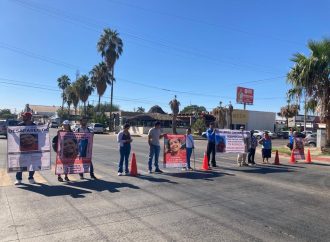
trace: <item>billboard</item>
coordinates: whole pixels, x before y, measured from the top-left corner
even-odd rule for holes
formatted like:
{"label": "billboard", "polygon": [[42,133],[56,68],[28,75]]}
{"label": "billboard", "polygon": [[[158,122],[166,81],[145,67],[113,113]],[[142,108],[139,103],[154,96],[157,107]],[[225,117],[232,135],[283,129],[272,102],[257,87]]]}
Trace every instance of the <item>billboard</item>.
{"label": "billboard", "polygon": [[237,89],[236,102],[240,104],[244,104],[253,105],[254,94],[254,90],[252,89],[241,87],[237,87]]}
{"label": "billboard", "polygon": [[50,151],[49,130],[46,124],[41,126],[14,126],[8,127],[7,152],[8,172],[27,171],[49,170],[51,166],[50,161]]}

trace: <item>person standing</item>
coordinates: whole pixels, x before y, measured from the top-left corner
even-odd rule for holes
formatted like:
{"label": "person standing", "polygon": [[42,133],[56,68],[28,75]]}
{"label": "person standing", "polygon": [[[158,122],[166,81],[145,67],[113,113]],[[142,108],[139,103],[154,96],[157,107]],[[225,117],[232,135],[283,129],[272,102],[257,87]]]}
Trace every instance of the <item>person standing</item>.
{"label": "person standing", "polygon": [[[87,127],[87,123],[88,121],[86,117],[82,117],[80,120],[80,125],[82,126],[77,129],[76,128],[76,132],[85,133],[89,133],[91,132],[89,128]],[[90,177],[95,180],[97,180],[96,176],[94,174],[94,169],[92,161],[91,160],[90,167]],[[80,177],[80,179],[84,179],[84,173],[79,173]]]}
{"label": "person standing", "polygon": [[186,169],[190,171],[194,170],[191,168],[190,161],[191,155],[193,151],[194,147],[194,142],[193,137],[191,133],[191,128],[188,128],[186,131],[186,155],[187,167]]}
{"label": "person standing", "polygon": [[[32,121],[32,113],[30,112],[25,112],[21,114],[23,121],[24,122],[20,122],[17,126],[33,126],[37,125]],[[16,175],[16,180],[14,184],[16,185],[20,185],[22,182],[22,172],[17,172]],[[34,179],[33,175],[34,176],[35,171],[29,171],[29,173],[28,180],[30,184],[34,184],[35,183]]]}
{"label": "person standing", "polygon": [[158,159],[159,161],[160,147],[160,142],[159,140],[165,135],[161,134],[160,123],[161,122],[157,121],[154,123],[154,127],[149,130],[148,135],[148,140],[149,148],[150,148],[149,152],[148,169],[149,173],[152,173],[152,161],[154,156],[154,160],[155,172],[159,173],[163,173],[162,172],[159,168]]}
{"label": "person standing", "polygon": [[[72,132],[70,125],[70,122],[68,120],[64,120],[62,124],[62,130],[58,131],[58,133],[60,132]],[[57,154],[58,151],[57,149],[58,147],[58,134],[52,139],[52,146],[54,150]],[[65,181],[70,181],[68,177],[68,173],[66,172],[64,173],[65,177]],[[58,180],[59,182],[63,182],[63,179],[59,173],[58,175]]]}
{"label": "person standing", "polygon": [[246,160],[248,149],[250,145],[250,140],[248,136],[244,132],[244,127],[242,126],[241,125],[240,129],[244,144],[244,151],[243,153],[239,153],[237,157],[237,162],[238,166],[248,166],[248,163],[247,165]]}
{"label": "person standing", "polygon": [[254,131],[255,130],[251,130],[251,140],[249,149],[248,158],[248,163],[249,165],[253,165],[257,164],[255,162],[255,157],[256,147],[258,146],[258,142],[256,137],[253,135]]}
{"label": "person standing", "polygon": [[125,175],[128,175],[129,173],[128,165],[129,161],[129,157],[131,149],[131,144],[132,140],[131,136],[129,132],[130,125],[129,124],[125,124],[122,131],[119,132],[117,136],[117,142],[119,143],[120,159],[118,167],[118,176],[122,176],[123,170],[123,163],[125,159]]}
{"label": "person standing", "polygon": [[265,132],[264,136],[263,138],[259,140],[259,144],[262,144],[262,153],[263,165],[265,162],[265,158],[267,163],[268,163],[268,159],[271,158],[272,143],[271,138],[268,133],[269,132]]}
{"label": "person standing", "polygon": [[210,158],[212,152],[212,159],[211,161],[212,167],[216,167],[215,154],[215,145],[216,147],[215,138],[215,126],[213,122],[212,121],[209,125],[209,127],[206,132],[208,142],[207,145],[207,153],[208,165],[210,168]]}
{"label": "person standing", "polygon": [[290,128],[289,135],[289,147],[291,151],[293,150],[294,142],[294,136],[296,132],[295,130],[293,133],[292,128]]}

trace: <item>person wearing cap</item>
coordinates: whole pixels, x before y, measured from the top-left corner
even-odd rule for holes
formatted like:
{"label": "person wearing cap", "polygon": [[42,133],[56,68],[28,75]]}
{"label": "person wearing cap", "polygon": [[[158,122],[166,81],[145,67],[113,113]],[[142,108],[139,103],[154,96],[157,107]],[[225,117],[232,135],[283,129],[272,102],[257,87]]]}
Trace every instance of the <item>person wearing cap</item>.
{"label": "person wearing cap", "polygon": [[154,160],[155,172],[158,173],[162,173],[162,172],[159,168],[158,159],[159,161],[160,147],[160,142],[159,140],[164,136],[161,132],[160,123],[161,122],[157,121],[154,123],[154,127],[149,130],[148,135],[149,152],[148,169],[149,173],[152,173],[152,161],[154,156]]}
{"label": "person wearing cap", "polygon": [[132,139],[129,131],[130,125],[126,123],[123,128],[124,129],[120,131],[117,136],[117,141],[119,144],[120,159],[118,167],[118,176],[122,176],[123,170],[123,165],[125,159],[125,175],[128,175],[129,173],[128,165],[129,163],[129,157],[131,149],[131,145]]}
{"label": "person wearing cap", "polygon": [[212,156],[211,161],[212,167],[216,167],[215,154],[216,150],[215,149],[216,145],[215,140],[215,125],[212,121],[209,125],[209,127],[206,132],[207,140],[208,141],[207,146],[207,153],[208,165],[210,168],[210,158],[212,152]]}
{"label": "person wearing cap", "polygon": [[254,131],[255,130],[251,130],[250,133],[251,140],[250,145],[248,152],[249,152],[248,155],[248,163],[249,165],[253,165],[257,164],[255,162],[255,157],[256,147],[258,146],[258,142],[256,137],[253,135]]}
{"label": "person wearing cap", "polygon": [[[37,125],[32,121],[32,113],[30,112],[25,112],[21,114],[23,121],[24,122],[20,122],[17,126],[33,126]],[[15,185],[18,185],[22,183],[22,172],[17,172],[16,174],[16,178]],[[29,173],[28,180],[30,184],[34,184],[35,183],[34,179],[33,175],[34,176],[35,171],[29,171]]]}
{"label": "person wearing cap", "polygon": [[[85,133],[89,133],[92,131],[87,127],[87,123],[88,121],[86,117],[82,117],[80,120],[80,123],[81,127],[77,128],[75,132]],[[91,160],[90,167],[90,177],[95,180],[97,180],[97,178],[94,174],[94,169],[92,161]],[[84,173],[79,173],[80,177],[80,179],[84,179]]]}
{"label": "person wearing cap", "polygon": [[248,166],[248,163],[247,165],[246,160],[247,156],[248,148],[250,145],[249,138],[244,132],[244,128],[242,125],[240,128],[241,133],[242,131],[242,136],[244,144],[244,151],[243,153],[239,153],[237,157],[237,165],[241,167],[242,166]]}
{"label": "person wearing cap", "polygon": [[[70,125],[70,122],[68,120],[64,120],[62,123],[62,130],[59,130],[58,133],[60,132],[72,132]],[[57,150],[58,144],[58,134],[52,139],[52,146],[55,152],[57,153],[59,151]],[[68,172],[64,173],[65,177],[65,181],[70,181],[68,177]],[[59,182],[63,182],[63,179],[59,173],[58,175],[58,180]]]}

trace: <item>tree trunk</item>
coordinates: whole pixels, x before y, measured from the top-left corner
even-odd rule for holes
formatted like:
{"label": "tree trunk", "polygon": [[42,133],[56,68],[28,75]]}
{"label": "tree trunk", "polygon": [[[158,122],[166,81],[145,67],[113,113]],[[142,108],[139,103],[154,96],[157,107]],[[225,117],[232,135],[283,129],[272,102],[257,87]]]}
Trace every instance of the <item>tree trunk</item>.
{"label": "tree trunk", "polygon": [[64,102],[64,90],[63,88],[62,95],[62,105],[61,110],[63,114]]}
{"label": "tree trunk", "polygon": [[172,124],[172,128],[173,134],[177,134],[176,127],[176,123],[177,115],[175,114],[173,114]]}
{"label": "tree trunk", "polygon": [[113,77],[111,87],[110,106],[110,115],[109,130],[111,133],[113,130],[113,122],[112,111],[113,107],[112,109],[113,99],[113,93],[114,79],[113,81],[114,77],[113,79],[114,73],[114,66],[112,69],[112,79]]}
{"label": "tree trunk", "polygon": [[70,109],[71,105],[68,105],[68,114],[70,118]]}
{"label": "tree trunk", "polygon": [[86,116],[86,102],[84,102],[84,116]]}
{"label": "tree trunk", "polygon": [[98,112],[100,112],[100,102],[101,96],[99,94],[98,105]]}

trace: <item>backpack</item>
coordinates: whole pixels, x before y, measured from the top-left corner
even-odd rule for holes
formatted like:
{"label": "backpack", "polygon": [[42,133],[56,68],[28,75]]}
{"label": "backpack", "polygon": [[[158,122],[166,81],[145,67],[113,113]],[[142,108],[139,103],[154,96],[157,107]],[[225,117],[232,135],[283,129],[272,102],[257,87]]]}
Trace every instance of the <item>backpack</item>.
{"label": "backpack", "polygon": [[58,142],[58,135],[56,135],[52,140],[52,147],[55,152],[57,152]]}

